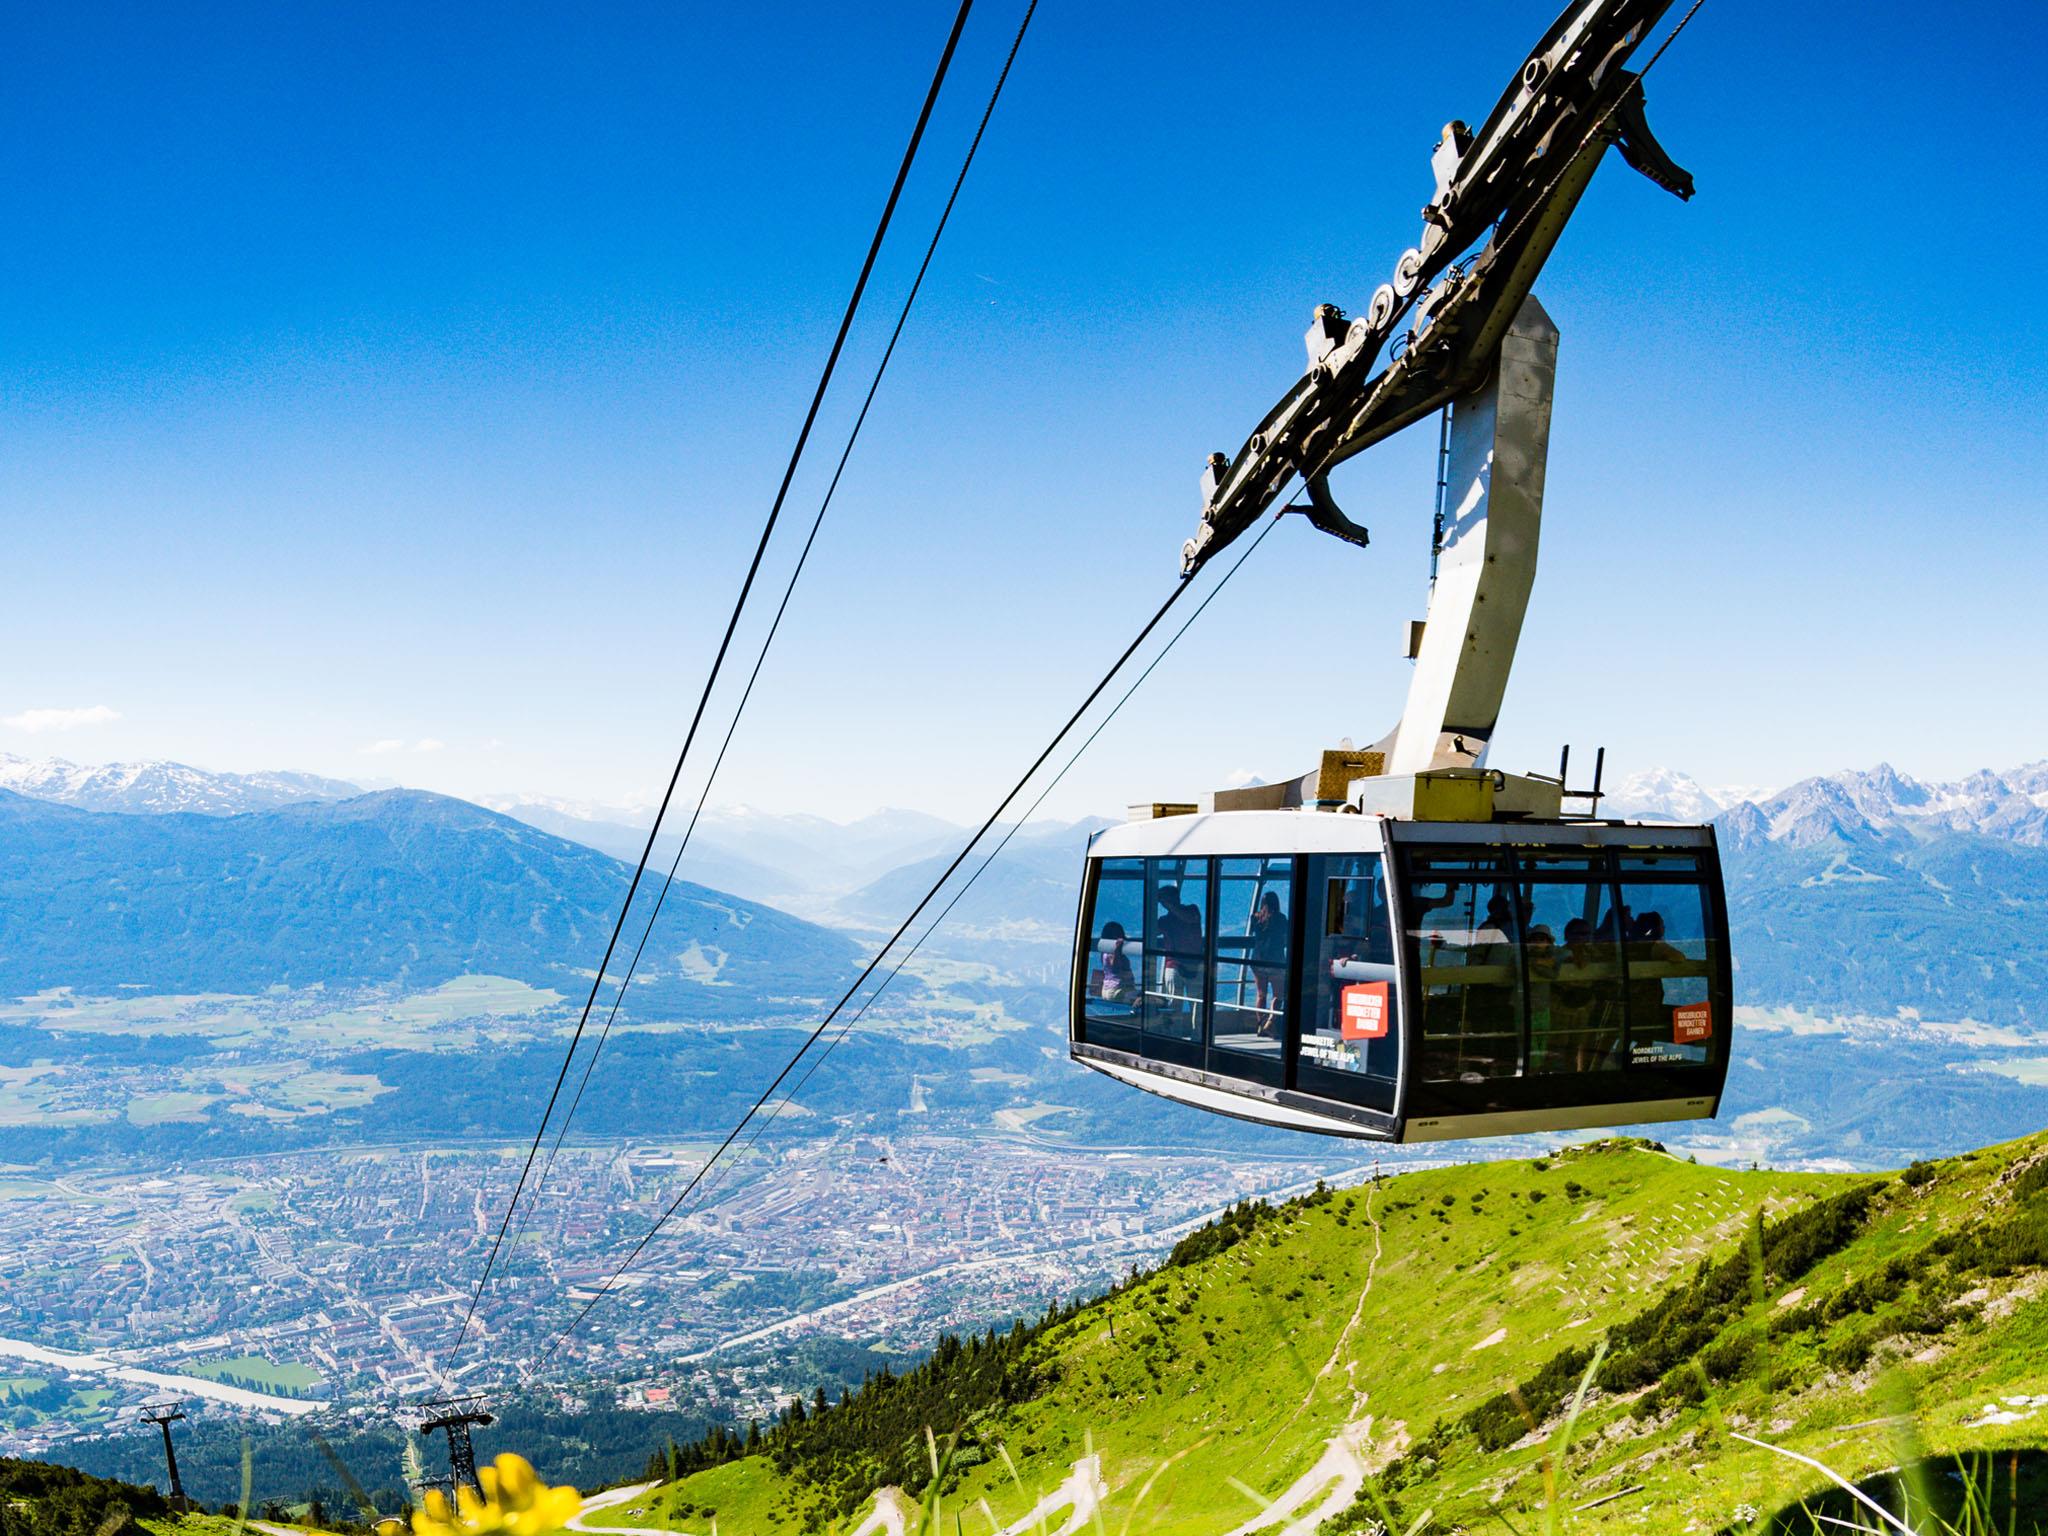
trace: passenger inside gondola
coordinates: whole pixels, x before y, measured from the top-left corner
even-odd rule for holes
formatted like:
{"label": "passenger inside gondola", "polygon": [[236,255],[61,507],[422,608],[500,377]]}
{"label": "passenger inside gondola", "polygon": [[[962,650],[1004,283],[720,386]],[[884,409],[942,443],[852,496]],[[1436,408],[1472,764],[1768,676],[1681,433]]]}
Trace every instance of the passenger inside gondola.
{"label": "passenger inside gondola", "polygon": [[1091,998],[1126,1008],[1134,1007],[1137,1000],[1137,982],[1130,962],[1124,953],[1127,935],[1121,923],[1112,920],[1103,925],[1097,949],[1096,965],[1089,984]]}
{"label": "passenger inside gondola", "polygon": [[1262,1016],[1257,1032],[1264,1037],[1272,1035],[1285,1007],[1285,990],[1289,926],[1277,892],[1265,891],[1249,920],[1250,958],[1255,991],[1255,1007]]}
{"label": "passenger inside gondola", "polygon": [[1579,917],[1566,925],[1556,993],[1561,1034],[1569,1050],[1570,1070],[1581,1072],[1607,1070],[1619,1065],[1623,1023],[1614,982],[1619,979],[1618,968],[1613,964],[1612,911],[1599,927]]}
{"label": "passenger inside gondola", "polygon": [[1154,898],[1160,911],[1155,924],[1155,944],[1160,955],[1159,988],[1171,1011],[1195,1013],[1200,1006],[1202,962],[1205,938],[1202,908],[1183,899],[1178,885],[1160,885]]}
{"label": "passenger inside gondola", "polygon": [[1289,905],[1294,873],[1292,859],[1261,856],[1220,858],[1216,864],[1216,920],[1208,971],[1211,1070],[1235,1076],[1246,1075],[1278,1087],[1284,1079],[1287,994],[1293,926]]}
{"label": "passenger inside gondola", "polygon": [[1422,1027],[1419,1048],[1421,1074],[1430,1080],[1477,1082],[1494,1077],[1517,1075],[1521,1069],[1521,970],[1519,945],[1524,912],[1490,869],[1479,867],[1465,877],[1418,883],[1413,892],[1425,923],[1417,937],[1423,985]]}

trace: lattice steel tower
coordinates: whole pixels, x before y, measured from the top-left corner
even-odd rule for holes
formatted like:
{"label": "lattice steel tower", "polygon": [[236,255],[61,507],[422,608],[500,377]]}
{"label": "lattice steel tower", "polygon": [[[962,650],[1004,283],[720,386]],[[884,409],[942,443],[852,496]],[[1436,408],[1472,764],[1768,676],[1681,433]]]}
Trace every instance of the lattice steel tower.
{"label": "lattice steel tower", "polygon": [[472,1427],[489,1426],[495,1422],[494,1416],[483,1409],[480,1393],[428,1401],[420,1405],[424,1416],[418,1431],[429,1438],[435,1431],[446,1431],[452,1489],[467,1485],[481,1498],[482,1489],[476,1470],[470,1431]]}

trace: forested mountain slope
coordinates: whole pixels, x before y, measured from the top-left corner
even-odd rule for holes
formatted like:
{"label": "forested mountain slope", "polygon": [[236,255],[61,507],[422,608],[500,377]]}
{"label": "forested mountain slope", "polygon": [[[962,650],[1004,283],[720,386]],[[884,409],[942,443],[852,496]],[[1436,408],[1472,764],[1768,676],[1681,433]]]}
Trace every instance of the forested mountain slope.
{"label": "forested mountain slope", "polygon": [[[472,973],[501,975],[571,994],[585,990],[623,898],[630,871],[614,859],[467,802],[417,791],[393,791],[233,816],[92,813],[0,791],[0,997],[65,986],[81,992],[256,992],[271,986],[393,985],[417,991]],[[661,925],[635,984],[641,1002],[686,995],[712,1011],[727,997],[750,1010],[817,999],[846,974],[856,952],[848,939],[780,912],[679,880],[664,905]]]}

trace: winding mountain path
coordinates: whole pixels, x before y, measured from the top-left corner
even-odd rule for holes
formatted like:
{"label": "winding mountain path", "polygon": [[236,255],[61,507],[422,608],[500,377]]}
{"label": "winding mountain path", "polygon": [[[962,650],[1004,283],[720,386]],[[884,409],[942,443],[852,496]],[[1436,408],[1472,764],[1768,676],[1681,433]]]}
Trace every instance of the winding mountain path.
{"label": "winding mountain path", "polygon": [[602,1536],[679,1536],[678,1532],[665,1528],[607,1525],[593,1527],[584,1523],[587,1517],[601,1510],[624,1504],[649,1492],[656,1484],[648,1482],[604,1491],[586,1498],[580,1511],[565,1522],[565,1529]]}

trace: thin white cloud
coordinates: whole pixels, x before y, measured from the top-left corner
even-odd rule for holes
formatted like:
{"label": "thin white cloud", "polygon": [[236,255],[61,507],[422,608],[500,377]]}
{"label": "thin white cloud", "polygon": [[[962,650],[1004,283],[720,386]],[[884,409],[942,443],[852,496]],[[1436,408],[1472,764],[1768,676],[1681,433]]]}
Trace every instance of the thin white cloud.
{"label": "thin white cloud", "polygon": [[8,727],[30,734],[38,734],[49,731],[66,731],[110,722],[121,718],[118,712],[104,705],[86,707],[30,709],[0,720]]}
{"label": "thin white cloud", "polygon": [[438,752],[444,749],[445,743],[437,739],[431,738],[423,738],[414,743],[412,750],[418,753],[431,753]]}
{"label": "thin white cloud", "polygon": [[402,751],[405,746],[404,740],[392,738],[379,740],[368,744],[358,749],[361,755],[386,755]]}

